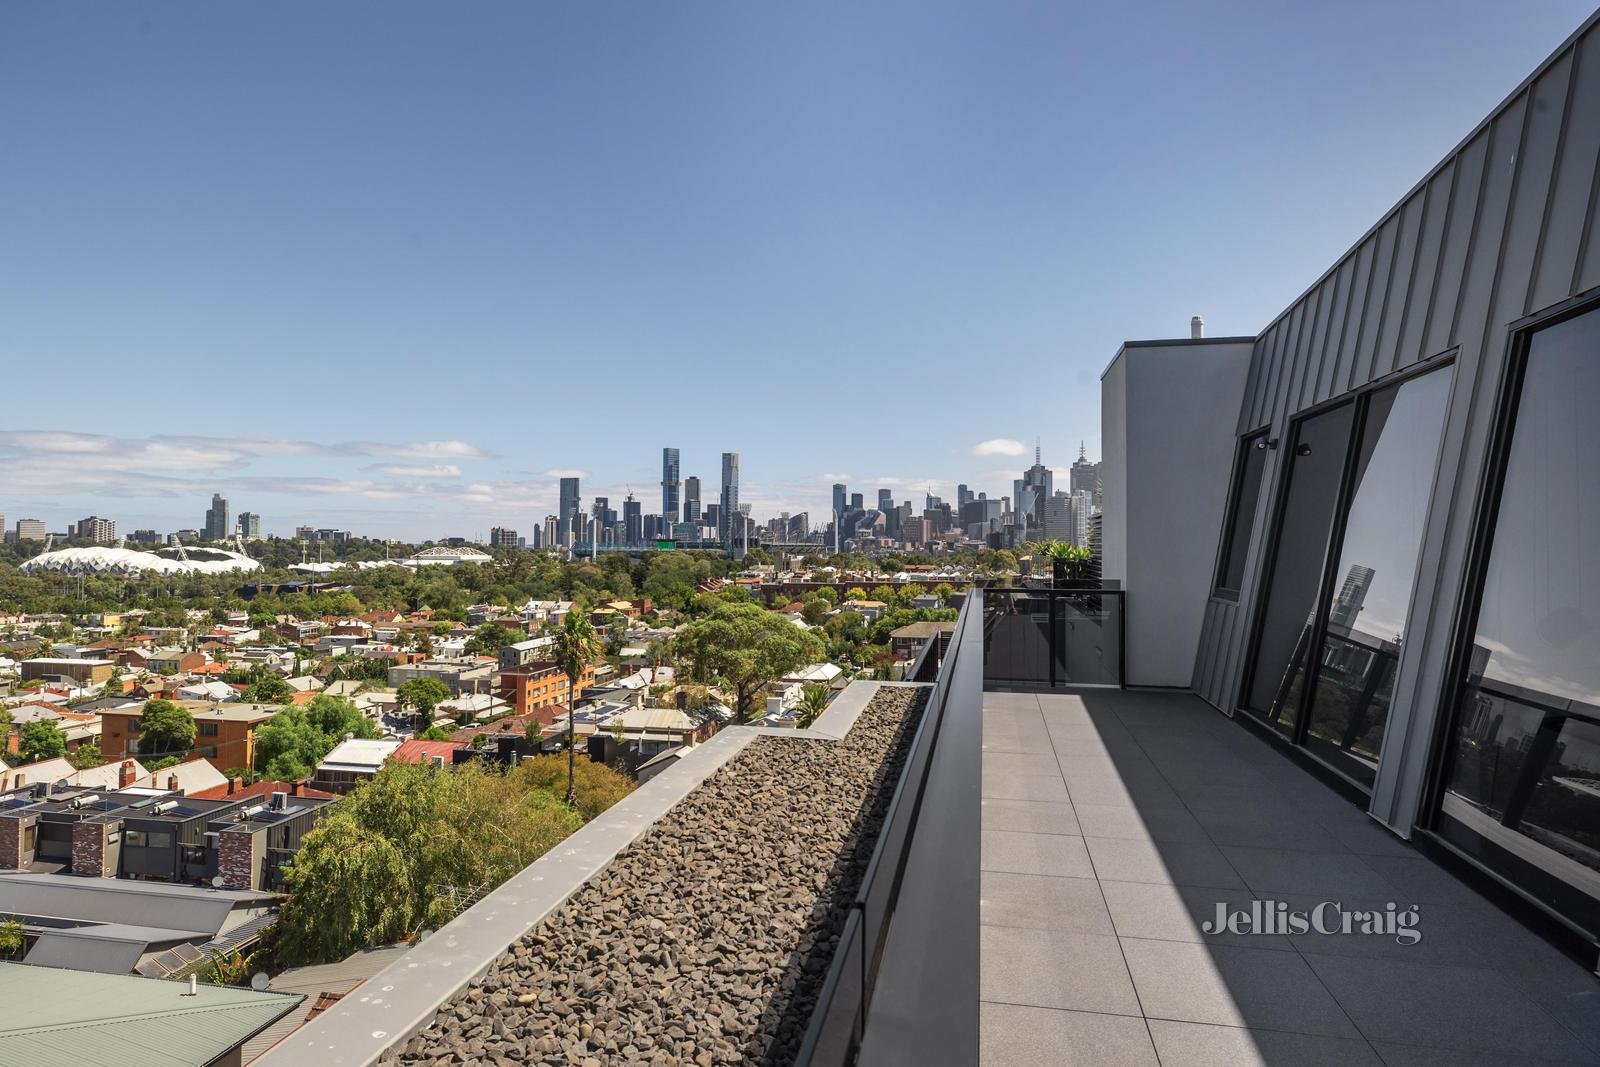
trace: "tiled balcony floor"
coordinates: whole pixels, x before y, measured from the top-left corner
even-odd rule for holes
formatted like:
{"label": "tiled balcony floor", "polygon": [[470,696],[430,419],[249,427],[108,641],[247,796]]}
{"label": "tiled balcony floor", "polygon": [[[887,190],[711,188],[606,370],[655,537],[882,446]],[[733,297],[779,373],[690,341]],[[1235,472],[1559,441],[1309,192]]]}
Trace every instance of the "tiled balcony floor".
{"label": "tiled balcony floor", "polygon": [[[1190,695],[1110,691],[1067,694],[984,694],[981,1050],[983,1063],[1019,1067],[1034,1064],[1433,1064],[1600,1063],[1600,981],[1257,738]],[[1408,947],[1382,935],[1205,935],[1199,929],[1220,901],[1246,908],[1252,899],[1282,901],[1299,910],[1333,899],[1350,909],[1419,905],[1422,940]]]}

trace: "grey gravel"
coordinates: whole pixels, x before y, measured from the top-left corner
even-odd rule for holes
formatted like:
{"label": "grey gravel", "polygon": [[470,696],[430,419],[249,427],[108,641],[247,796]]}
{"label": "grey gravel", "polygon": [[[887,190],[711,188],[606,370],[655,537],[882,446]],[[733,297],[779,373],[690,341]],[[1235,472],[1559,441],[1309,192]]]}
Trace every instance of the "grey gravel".
{"label": "grey gravel", "polygon": [[432,1024],[404,1045],[401,1063],[580,1066],[628,1063],[693,1067],[749,1062],[784,1064],[793,1061],[872,848],[927,690],[880,688],[842,742],[761,736],[676,806],[553,914],[507,951],[484,977],[439,1009]]}

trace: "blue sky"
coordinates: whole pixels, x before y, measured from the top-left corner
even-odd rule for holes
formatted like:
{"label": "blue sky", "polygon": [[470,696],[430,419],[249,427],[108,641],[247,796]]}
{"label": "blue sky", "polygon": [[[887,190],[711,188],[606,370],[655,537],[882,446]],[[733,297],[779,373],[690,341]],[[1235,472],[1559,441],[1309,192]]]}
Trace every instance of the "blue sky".
{"label": "blue sky", "polygon": [[396,537],[483,535],[493,523],[530,529],[555,506],[554,471],[584,471],[583,494],[636,492],[655,509],[661,445],[675,445],[712,495],[721,450],[741,452],[745,495],[760,519],[780,509],[826,514],[829,483],[949,493],[958,480],[1003,494],[1040,437],[1047,463],[1064,468],[1083,439],[1098,456],[1098,375],[1123,338],[1181,336],[1197,311],[1213,334],[1253,334],[1317,276],[1588,15],[1587,2],[1034,4],[1002,3],[164,4],[14,0],[0,8],[0,359],[9,402],[0,421],[0,513],[63,522],[94,512],[130,528],[198,526],[213,489],[281,534],[304,522]]}

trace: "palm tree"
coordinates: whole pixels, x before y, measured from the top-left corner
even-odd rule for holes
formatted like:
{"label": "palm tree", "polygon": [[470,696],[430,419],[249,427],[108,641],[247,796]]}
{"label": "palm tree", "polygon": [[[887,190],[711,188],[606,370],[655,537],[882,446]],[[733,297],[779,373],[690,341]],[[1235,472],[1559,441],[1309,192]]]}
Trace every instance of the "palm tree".
{"label": "palm tree", "polygon": [[800,726],[809,728],[828,706],[831,693],[829,686],[822,682],[813,682],[805,685],[802,691],[801,706],[804,712]]}
{"label": "palm tree", "polygon": [[554,638],[552,659],[567,678],[568,696],[568,733],[569,776],[566,802],[570,807],[575,801],[575,731],[574,698],[577,683],[587,665],[602,655],[603,647],[594,628],[585,615],[574,606],[566,615]]}

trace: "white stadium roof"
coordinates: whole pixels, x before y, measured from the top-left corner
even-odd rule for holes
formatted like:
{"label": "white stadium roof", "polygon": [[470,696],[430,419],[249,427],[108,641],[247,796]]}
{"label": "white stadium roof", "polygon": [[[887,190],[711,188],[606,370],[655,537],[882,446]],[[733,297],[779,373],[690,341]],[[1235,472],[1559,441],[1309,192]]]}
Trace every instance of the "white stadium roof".
{"label": "white stadium roof", "polygon": [[44,553],[23,563],[19,569],[27,573],[103,574],[131,575],[146,574],[168,575],[202,573],[212,574],[260,570],[259,562],[235,551],[216,548],[184,548],[170,547],[148,552],[107,546],[65,548]]}

